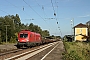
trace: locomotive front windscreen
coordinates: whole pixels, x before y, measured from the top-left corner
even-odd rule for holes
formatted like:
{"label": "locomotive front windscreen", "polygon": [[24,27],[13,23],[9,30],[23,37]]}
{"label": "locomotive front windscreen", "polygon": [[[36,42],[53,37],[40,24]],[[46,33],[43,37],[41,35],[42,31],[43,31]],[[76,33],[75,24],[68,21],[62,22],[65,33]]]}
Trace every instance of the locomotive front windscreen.
{"label": "locomotive front windscreen", "polygon": [[20,33],[20,38],[27,38],[28,36],[28,34],[23,34],[25,33],[21,34]]}

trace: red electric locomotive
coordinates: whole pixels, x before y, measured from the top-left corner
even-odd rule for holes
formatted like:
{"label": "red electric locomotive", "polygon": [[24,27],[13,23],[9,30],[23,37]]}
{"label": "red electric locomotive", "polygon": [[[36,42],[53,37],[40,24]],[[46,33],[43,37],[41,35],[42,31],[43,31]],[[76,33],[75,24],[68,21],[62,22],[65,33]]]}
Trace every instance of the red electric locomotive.
{"label": "red electric locomotive", "polygon": [[21,30],[18,34],[18,39],[17,48],[26,47],[30,47],[41,44],[42,43],[41,36],[39,33],[32,32],[28,30]]}

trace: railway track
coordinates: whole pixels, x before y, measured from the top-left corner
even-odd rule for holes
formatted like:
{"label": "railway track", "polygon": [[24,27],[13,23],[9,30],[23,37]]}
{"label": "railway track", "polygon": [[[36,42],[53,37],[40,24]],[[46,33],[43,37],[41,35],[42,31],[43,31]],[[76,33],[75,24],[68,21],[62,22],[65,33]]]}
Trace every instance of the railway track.
{"label": "railway track", "polygon": [[0,52],[0,56],[2,56],[8,54],[15,53],[19,51],[22,51],[24,49],[15,49],[13,50],[1,53]]}
{"label": "railway track", "polygon": [[41,46],[35,49],[30,50],[21,54],[16,55],[12,57],[4,59],[5,60],[25,60],[35,55],[48,48],[58,43],[59,42],[52,42],[54,43],[50,43],[46,45]]}

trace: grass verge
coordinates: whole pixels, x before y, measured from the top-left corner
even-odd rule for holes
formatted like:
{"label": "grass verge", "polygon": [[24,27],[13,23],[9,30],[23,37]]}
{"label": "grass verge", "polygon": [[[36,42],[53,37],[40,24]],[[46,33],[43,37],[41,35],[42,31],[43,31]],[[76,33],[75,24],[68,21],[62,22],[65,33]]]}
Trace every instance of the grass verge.
{"label": "grass verge", "polygon": [[90,60],[90,41],[89,43],[83,42],[64,42],[65,49],[66,51],[62,54],[63,56],[63,60]]}

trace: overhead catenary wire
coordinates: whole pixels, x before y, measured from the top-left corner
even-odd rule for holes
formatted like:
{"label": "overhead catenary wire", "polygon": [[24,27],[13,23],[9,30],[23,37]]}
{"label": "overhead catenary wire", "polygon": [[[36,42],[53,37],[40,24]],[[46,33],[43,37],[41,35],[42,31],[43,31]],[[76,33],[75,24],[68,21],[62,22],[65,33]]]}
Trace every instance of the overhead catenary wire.
{"label": "overhead catenary wire", "polygon": [[51,1],[51,3],[53,8],[54,14],[55,12],[55,11],[52,0]]}
{"label": "overhead catenary wire", "polygon": [[[30,8],[41,18],[43,19],[41,20],[44,20],[47,24],[47,21],[36,11],[32,8],[33,7],[29,5],[26,1],[27,0],[23,0],[29,7]],[[53,0],[51,0],[53,9],[54,11],[54,15],[55,17],[57,22],[56,22],[58,25],[57,17],[55,11],[54,5],[52,1]],[[40,6],[41,7],[45,15],[47,16],[45,13],[45,7],[44,6],[37,3],[39,7]],[[9,3],[16,8],[20,10],[21,10],[20,8],[7,0],[4,0],[9,2],[7,3]],[[30,16],[28,12],[28,14],[26,13],[25,12],[26,8],[25,10],[25,6],[22,6],[22,10],[27,16]],[[8,14],[9,14],[9,13],[2,10],[1,11]]]}
{"label": "overhead catenary wire", "polygon": [[42,6],[42,9],[45,16],[48,17],[45,12],[44,10],[44,6]]}
{"label": "overhead catenary wire", "polygon": [[38,3],[37,2],[37,0],[35,0],[38,5],[41,9],[42,8],[44,15],[46,15],[46,17],[48,17],[45,12],[44,9],[45,9],[43,5],[42,6]]}
{"label": "overhead catenary wire", "polygon": [[[54,14],[56,21],[57,27],[60,31],[62,37],[62,33],[61,30],[59,26],[59,22],[58,22],[56,13],[54,7],[52,0],[51,1],[52,6],[54,13]],[[58,13],[58,5],[57,7],[57,15]],[[55,1],[55,2],[57,6],[56,0]]]}
{"label": "overhead catenary wire", "polygon": [[39,3],[37,3],[37,0],[35,0],[39,7],[40,6],[41,7]]}
{"label": "overhead catenary wire", "polygon": [[[45,16],[48,17],[46,13],[45,14],[45,9],[43,5],[41,5],[36,1],[38,0],[35,0],[37,4],[40,8],[42,8],[44,16],[45,18]],[[54,25],[50,24],[49,25],[53,28],[52,26]],[[49,20],[53,19],[55,18],[49,18]],[[47,19],[46,17],[45,19]],[[50,30],[50,29],[49,28],[49,30]]]}
{"label": "overhead catenary wire", "polygon": [[0,11],[1,11],[9,15],[9,13],[0,9]]}
{"label": "overhead catenary wire", "polygon": [[[38,3],[37,2],[37,0],[35,0],[38,5],[40,7],[42,7],[42,9],[45,16],[48,17],[46,13],[45,12],[45,8],[42,4],[42,6]],[[48,20],[54,19],[56,18],[46,18],[44,19],[50,19]]]}
{"label": "overhead catenary wire", "polygon": [[[28,8],[31,8],[41,19],[47,23],[43,17],[31,7],[25,0],[22,1],[30,7]],[[40,5],[39,4],[39,6],[40,6]],[[49,25],[48,24],[48,26],[49,26]]]}
{"label": "overhead catenary wire", "polygon": [[26,15],[30,17],[30,15],[29,14],[25,12],[25,8],[26,7],[22,6],[22,10],[17,6],[7,0],[4,0],[16,8],[20,11],[23,11]]}
{"label": "overhead catenary wire", "polygon": [[[58,26],[59,31],[60,30],[61,35],[62,37],[62,32],[60,26],[59,25],[59,21],[57,24]],[[58,5],[57,7],[57,18],[58,16]],[[56,1],[57,0],[55,0],[55,1]],[[57,19],[56,18],[56,20],[57,20]]]}
{"label": "overhead catenary wire", "polygon": [[29,5],[28,4],[25,0],[22,1],[25,2],[35,13],[45,21],[41,16],[42,15],[40,15]]}
{"label": "overhead catenary wire", "polygon": [[18,8],[18,7],[6,0],[5,1],[9,3],[13,6],[17,8]]}

